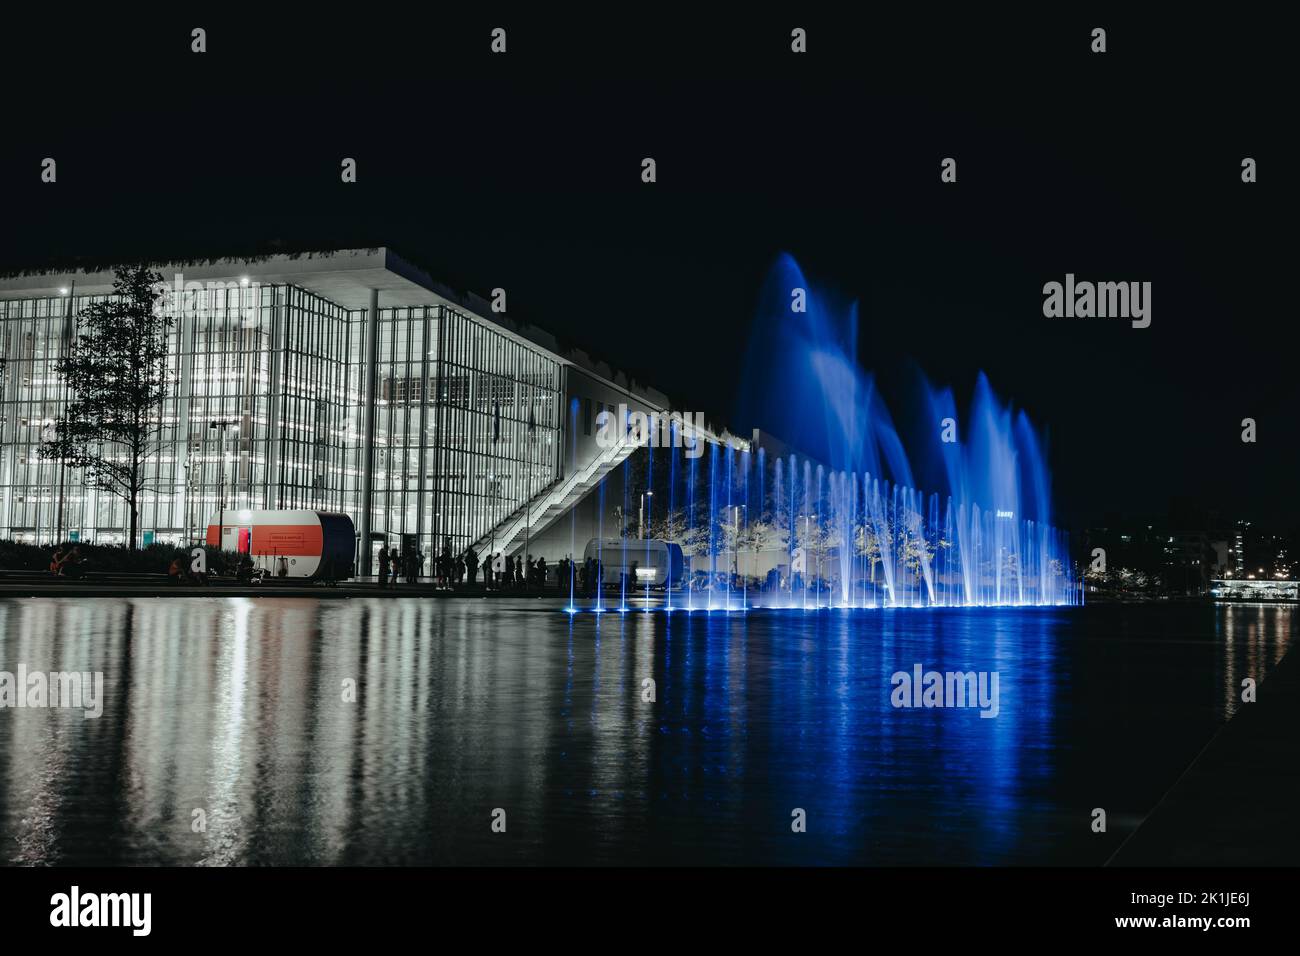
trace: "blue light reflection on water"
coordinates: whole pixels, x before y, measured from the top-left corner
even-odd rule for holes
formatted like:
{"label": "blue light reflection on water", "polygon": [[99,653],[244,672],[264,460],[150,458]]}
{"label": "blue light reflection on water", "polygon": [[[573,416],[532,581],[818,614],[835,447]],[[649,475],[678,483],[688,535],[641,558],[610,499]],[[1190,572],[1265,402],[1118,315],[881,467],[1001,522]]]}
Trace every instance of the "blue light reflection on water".
{"label": "blue light reflection on water", "polygon": [[[0,670],[100,670],[106,676],[104,716],[92,721],[66,710],[0,711],[0,842],[7,862],[124,863],[784,863],[1101,863],[1159,798],[1236,704],[1240,678],[1265,675],[1289,643],[1292,608],[1193,606],[1122,608],[963,608],[574,615],[537,601],[213,599],[0,601]],[[890,675],[920,664],[926,670],[998,671],[1000,715],[983,720],[976,709],[897,709],[889,704]],[[1092,806],[1108,807],[1112,831],[1099,837],[1087,828]],[[489,814],[499,806],[508,812],[508,834],[491,834]],[[194,807],[208,811],[208,832],[189,829]],[[808,833],[791,832],[791,811],[807,811]],[[339,690],[355,679],[359,699],[347,704]]]}

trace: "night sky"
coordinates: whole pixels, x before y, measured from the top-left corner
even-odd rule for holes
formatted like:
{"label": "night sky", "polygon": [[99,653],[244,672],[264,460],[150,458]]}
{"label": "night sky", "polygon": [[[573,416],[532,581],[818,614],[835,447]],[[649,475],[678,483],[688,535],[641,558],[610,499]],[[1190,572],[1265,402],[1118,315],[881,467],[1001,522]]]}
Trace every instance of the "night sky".
{"label": "night sky", "polygon": [[[542,24],[503,14],[475,22],[405,21],[394,7],[384,21],[358,23],[338,12],[313,25],[207,17],[136,25],[114,20],[14,25],[3,65],[7,110],[0,162],[1,270],[68,260],[237,254],[385,244],[458,289],[507,288],[510,310],[667,392],[679,406],[716,413],[742,433],[762,423],[739,419],[740,362],[762,282],[776,254],[790,251],[813,281],[861,302],[861,355],[898,419],[907,419],[911,367],[968,399],[979,368],[1048,435],[1057,514],[1074,528],[1120,513],[1164,515],[1174,498],[1289,528],[1297,522],[1294,309],[1290,295],[1294,187],[1281,139],[1295,122],[1281,28],[1266,22],[1140,25],[1095,13],[1074,20],[853,22],[791,14],[731,23],[637,9],[620,18]],[[1087,279],[1153,282],[1153,325],[1138,331],[1122,320],[1044,319],[1041,286],[1070,272]],[[791,26],[809,29],[809,54],[788,53]],[[1091,27],[1108,27],[1108,53],[1088,53]],[[208,28],[208,54],[189,53],[191,26]],[[509,53],[491,56],[488,31],[506,27]],[[359,183],[339,183],[341,157],[357,158]],[[958,184],[939,183],[942,157],[958,158]],[[58,183],[39,182],[42,157],[58,159]],[[1259,161],[1259,183],[1240,182],[1242,157]],[[640,183],[643,156],[657,159],[658,183]],[[1258,443],[1240,441],[1242,418],[1258,420]]]}

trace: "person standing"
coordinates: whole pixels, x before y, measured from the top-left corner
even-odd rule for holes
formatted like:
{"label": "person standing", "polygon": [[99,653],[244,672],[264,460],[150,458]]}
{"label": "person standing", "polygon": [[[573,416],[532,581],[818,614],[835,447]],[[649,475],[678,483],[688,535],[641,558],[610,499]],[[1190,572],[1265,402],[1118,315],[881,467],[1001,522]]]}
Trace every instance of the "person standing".
{"label": "person standing", "polygon": [[468,575],[468,582],[472,589],[477,585],[477,577],[479,566],[479,557],[471,545],[467,550],[465,558],[465,563]]}
{"label": "person standing", "polygon": [[440,563],[440,583],[444,588],[450,585],[452,575],[454,572],[454,561],[450,535],[444,538],[444,545],[441,556]]}
{"label": "person standing", "polygon": [[379,568],[378,581],[378,585],[381,589],[386,587],[390,568],[390,555],[386,543],[381,545],[378,555]]}

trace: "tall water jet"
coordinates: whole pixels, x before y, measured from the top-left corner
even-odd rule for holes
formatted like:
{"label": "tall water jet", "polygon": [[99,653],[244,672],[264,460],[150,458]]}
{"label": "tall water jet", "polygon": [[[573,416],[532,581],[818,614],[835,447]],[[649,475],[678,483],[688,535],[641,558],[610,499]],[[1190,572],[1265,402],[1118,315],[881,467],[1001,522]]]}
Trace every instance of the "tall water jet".
{"label": "tall water jet", "polygon": [[[765,289],[747,377],[755,393],[742,419],[760,425],[766,436],[753,445],[732,439],[708,442],[707,457],[687,453],[678,489],[680,422],[669,416],[666,440],[651,441],[644,457],[643,488],[626,458],[622,470],[620,610],[626,610],[629,585],[641,592],[628,552],[651,568],[651,544],[629,541],[634,506],[638,535],[671,540],[690,558],[681,581],[670,569],[663,603],[670,609],[683,603],[674,591],[682,588],[687,609],[740,610],[755,604],[816,609],[828,606],[854,608],[1072,604],[1081,600],[1077,577],[1070,565],[1067,536],[1051,524],[1051,485],[1044,443],[1025,412],[999,400],[984,374],[977,374],[969,403],[960,407],[949,387],[936,388],[918,374],[919,401],[909,404],[898,428],[872,377],[860,364],[857,310],[813,289],[790,257],[780,258]],[[803,289],[807,310],[791,312],[791,288]],[[663,418],[652,414],[645,420],[652,439],[663,429]],[[647,609],[655,602],[648,576],[643,594]],[[599,484],[603,521],[605,482]]]}
{"label": "tall water jet", "polygon": [[787,527],[791,581],[787,603],[817,606],[826,592],[841,606],[853,606],[858,592],[888,606],[1070,603],[1075,592],[1064,536],[1051,527],[1049,478],[1041,442],[1026,414],[998,401],[986,377],[980,372],[966,415],[960,414],[950,389],[935,389],[922,379],[921,440],[915,447],[928,467],[925,487],[872,378],[859,364],[858,309],[812,286],[792,258],[780,256],[766,282],[748,358],[746,381],[754,384],[741,413],[779,437],[797,437],[802,454],[775,468],[773,520]]}

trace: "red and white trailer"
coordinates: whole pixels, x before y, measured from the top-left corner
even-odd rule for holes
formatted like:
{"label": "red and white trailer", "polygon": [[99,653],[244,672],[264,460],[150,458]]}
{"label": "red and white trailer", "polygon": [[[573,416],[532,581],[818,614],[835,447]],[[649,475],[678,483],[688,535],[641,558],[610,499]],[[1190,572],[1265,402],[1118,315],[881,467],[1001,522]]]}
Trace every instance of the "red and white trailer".
{"label": "red and white trailer", "polygon": [[345,514],[300,510],[260,511],[232,509],[211,517],[207,528],[206,543],[224,551],[250,555],[255,566],[273,577],[342,579],[352,577],[356,540],[352,519]]}

